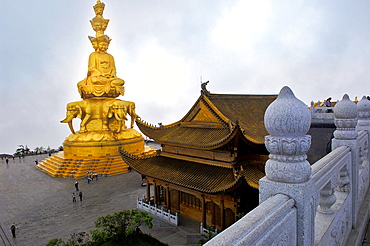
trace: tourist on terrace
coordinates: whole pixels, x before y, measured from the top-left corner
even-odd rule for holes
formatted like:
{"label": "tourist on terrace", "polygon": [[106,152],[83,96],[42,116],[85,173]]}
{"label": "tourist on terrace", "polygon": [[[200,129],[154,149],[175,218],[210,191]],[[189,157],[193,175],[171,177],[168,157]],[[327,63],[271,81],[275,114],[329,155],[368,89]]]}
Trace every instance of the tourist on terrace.
{"label": "tourist on terrace", "polygon": [[330,98],[326,99],[325,104],[326,107],[330,107],[331,105],[331,99],[333,98],[329,97]]}
{"label": "tourist on terrace", "polygon": [[12,234],[13,238],[16,238],[16,232],[17,226],[16,228],[15,224],[12,224],[10,229],[11,229]]}
{"label": "tourist on terrace", "polygon": [[[333,98],[329,97],[325,102],[325,106],[327,107],[331,107],[331,99]],[[329,109],[325,112],[329,113],[333,113],[333,110],[331,109]]]}

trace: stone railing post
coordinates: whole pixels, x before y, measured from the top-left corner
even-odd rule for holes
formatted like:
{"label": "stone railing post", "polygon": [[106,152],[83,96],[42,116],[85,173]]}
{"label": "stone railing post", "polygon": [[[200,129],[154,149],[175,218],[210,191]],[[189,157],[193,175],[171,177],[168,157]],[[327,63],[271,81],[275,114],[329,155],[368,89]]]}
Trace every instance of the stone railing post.
{"label": "stone railing post", "polygon": [[311,116],[305,104],[295,97],[293,93],[289,87],[283,87],[279,94],[278,98],[270,104],[266,111],[264,120],[266,129],[270,135],[265,137],[265,145],[270,154],[265,167],[266,176],[260,180],[260,203],[277,194],[284,194],[294,199],[297,210],[297,232],[292,232],[297,234],[297,245],[314,245],[314,238],[315,218],[317,207],[317,196],[314,182],[311,178],[311,167],[309,163],[306,159],[306,154],[310,147],[311,143],[311,137],[306,134],[310,128],[311,120]]}
{"label": "stone railing post", "polygon": [[311,117],[312,119],[314,117],[315,109],[314,105],[314,101],[311,101],[310,105],[310,109]]}
{"label": "stone railing post", "polygon": [[363,96],[363,98],[357,103],[358,111],[358,120],[356,128],[356,131],[366,130],[368,133],[367,150],[366,148],[367,154],[367,158],[370,159],[370,152],[368,146],[369,148],[370,138],[370,101],[365,97],[367,96]]}
{"label": "stone railing post", "polygon": [[334,138],[332,141],[332,150],[341,146],[346,146],[350,147],[351,151],[351,160],[350,191],[352,195],[352,215],[353,227],[355,227],[357,220],[357,214],[359,206],[358,192],[359,182],[358,178],[359,176],[359,149],[357,139],[358,134],[355,128],[357,124],[358,118],[358,109],[356,104],[350,100],[347,94],[345,94],[342,99],[342,100],[337,103],[334,108],[334,114],[335,118],[334,122],[336,126],[336,130],[334,132]]}

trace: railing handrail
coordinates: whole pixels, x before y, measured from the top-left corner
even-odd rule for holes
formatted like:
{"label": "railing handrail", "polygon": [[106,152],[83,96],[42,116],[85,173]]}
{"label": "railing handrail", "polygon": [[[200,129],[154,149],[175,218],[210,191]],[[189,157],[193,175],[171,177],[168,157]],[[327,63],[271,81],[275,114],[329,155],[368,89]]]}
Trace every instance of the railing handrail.
{"label": "railing handrail", "polygon": [[312,171],[312,176],[315,176],[322,168],[326,166],[330,163],[333,163],[334,160],[337,160],[341,158],[346,154],[350,152],[350,148],[346,146],[342,146],[335,149],[311,165]]}
{"label": "railing handrail", "polygon": [[[295,209],[295,201],[284,194],[276,194],[265,201],[236,222],[233,226],[228,228],[221,232],[213,239],[206,244],[207,245],[256,245],[265,233],[269,229],[273,228],[276,223]],[[233,238],[229,236],[233,234]]]}
{"label": "railing handrail", "polygon": [[166,212],[162,209],[164,208],[157,208],[157,205],[153,206],[137,198],[137,208],[145,211],[158,217],[159,218],[165,219],[165,220],[170,222],[176,225],[178,225],[178,214],[173,215],[169,209],[168,212]]}
{"label": "railing handrail", "polygon": [[331,173],[330,170],[335,169],[339,169],[345,165],[346,165],[345,161],[338,165],[339,162],[345,158],[350,152],[350,148],[346,146],[342,146],[337,148],[319,160],[311,166],[312,170],[312,175],[311,173],[312,178],[315,182],[316,186],[320,189],[324,185],[327,180],[323,178],[329,173]]}

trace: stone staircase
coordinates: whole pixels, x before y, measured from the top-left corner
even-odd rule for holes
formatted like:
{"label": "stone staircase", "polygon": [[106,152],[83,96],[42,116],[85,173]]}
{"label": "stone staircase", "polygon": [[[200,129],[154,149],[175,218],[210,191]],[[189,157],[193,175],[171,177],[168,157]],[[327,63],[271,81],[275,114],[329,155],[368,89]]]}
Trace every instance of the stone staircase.
{"label": "stone staircase", "polygon": [[72,159],[63,157],[65,152],[61,151],[43,160],[36,165],[37,168],[48,174],[53,177],[74,178],[76,179],[85,178],[87,172],[97,174],[100,176],[110,176],[124,173],[128,172],[128,166],[122,159],[120,155],[114,156],[97,157],[87,158],[78,158]]}

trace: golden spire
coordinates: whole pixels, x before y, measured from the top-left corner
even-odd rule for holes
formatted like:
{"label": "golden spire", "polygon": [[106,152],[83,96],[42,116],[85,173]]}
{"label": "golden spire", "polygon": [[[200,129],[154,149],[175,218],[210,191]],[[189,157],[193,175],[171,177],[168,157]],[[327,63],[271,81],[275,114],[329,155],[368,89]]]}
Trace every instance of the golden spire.
{"label": "golden spire", "polygon": [[99,0],[97,0],[97,2],[93,7],[96,15],[90,22],[94,31],[96,32],[96,38],[98,38],[102,36],[104,36],[104,32],[106,29],[108,25],[109,21],[109,19],[104,19],[103,16],[102,17],[105,6],[106,5]]}
{"label": "golden spire", "polygon": [[97,1],[96,5],[93,6],[94,10],[96,14],[96,15],[100,15],[100,17],[103,13],[105,6],[105,5],[103,2],[102,4],[100,0],[97,0]]}

